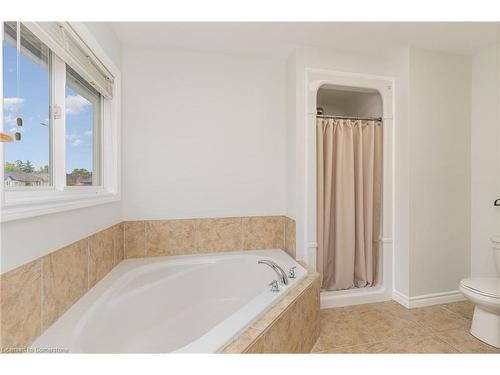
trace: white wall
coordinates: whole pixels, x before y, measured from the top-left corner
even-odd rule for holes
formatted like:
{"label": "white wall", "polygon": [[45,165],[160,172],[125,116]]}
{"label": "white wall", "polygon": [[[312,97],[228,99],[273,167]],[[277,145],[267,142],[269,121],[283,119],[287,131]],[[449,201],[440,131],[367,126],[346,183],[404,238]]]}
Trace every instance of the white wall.
{"label": "white wall", "polygon": [[500,168],[499,153],[499,138],[497,79],[497,70],[496,45],[483,50],[472,58],[472,112],[471,117],[472,121],[471,128],[471,275],[475,277],[496,276],[496,272],[490,239],[493,235],[499,233],[500,209],[493,206],[493,201],[499,197],[499,172]]}
{"label": "white wall", "polygon": [[469,276],[470,264],[470,156],[471,58],[461,56],[411,49],[410,54],[410,231],[410,297],[457,290],[460,279]]}
{"label": "white wall", "polygon": [[296,55],[292,54],[288,60],[287,58],[286,71],[287,82],[286,103],[286,190],[287,198],[286,202],[287,216],[296,220],[296,201],[297,197],[296,192],[297,181],[296,170],[296,118],[297,116],[295,107],[297,99],[297,92],[296,77],[297,73],[296,64]]}
{"label": "white wall", "polygon": [[121,68],[121,57],[122,47],[120,42],[117,38],[112,28],[108,22],[85,22],[84,24],[88,30],[95,38],[100,46],[105,52],[106,54],[119,69]]}
{"label": "white wall", "polygon": [[2,230],[1,269],[2,273],[56,250],[117,223],[121,221],[121,215],[120,202],[109,204],[101,205],[59,213],[8,222],[1,224]]}
{"label": "white wall", "polygon": [[393,251],[394,278],[393,290],[404,296],[409,296],[410,292],[410,166],[410,124],[409,120],[410,100],[410,49],[403,49],[396,54],[392,63],[396,78],[394,92],[395,100],[394,153],[394,176],[395,188],[394,192]]}
{"label": "white wall", "polygon": [[[54,214],[45,215],[37,217],[1,223],[1,239],[0,272],[5,272],[16,267],[60,248],[121,221],[121,202],[108,204]],[[106,24],[99,24],[88,27],[90,32],[98,42],[116,66],[120,67],[120,44],[111,29]]]}
{"label": "white wall", "polygon": [[284,61],[231,55],[176,50],[140,49],[126,47],[123,54],[124,185],[123,197],[125,219],[155,219],[257,215],[286,215],[285,149],[286,137],[285,121],[286,85],[286,69]]}

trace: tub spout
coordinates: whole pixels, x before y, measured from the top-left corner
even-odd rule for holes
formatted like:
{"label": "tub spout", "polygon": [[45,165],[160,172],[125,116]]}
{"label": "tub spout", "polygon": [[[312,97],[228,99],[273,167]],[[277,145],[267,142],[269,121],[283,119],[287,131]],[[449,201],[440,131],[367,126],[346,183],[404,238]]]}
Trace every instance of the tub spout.
{"label": "tub spout", "polygon": [[272,261],[268,260],[260,260],[259,259],[258,264],[264,264],[272,268],[276,273],[280,281],[283,285],[288,285],[288,278],[286,274],[282,268],[276,263]]}

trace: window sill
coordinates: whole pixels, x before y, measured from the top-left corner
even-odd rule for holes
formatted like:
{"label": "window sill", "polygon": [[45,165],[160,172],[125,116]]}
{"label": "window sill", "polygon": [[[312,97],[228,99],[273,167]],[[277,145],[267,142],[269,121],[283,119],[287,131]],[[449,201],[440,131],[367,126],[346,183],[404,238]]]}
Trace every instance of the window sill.
{"label": "window sill", "polygon": [[28,198],[27,196],[19,197],[16,193],[10,192],[5,193],[6,202],[2,209],[0,221],[5,222],[72,210],[82,208],[119,201],[120,197],[119,194],[106,191],[102,189],[94,189],[87,191],[81,190],[68,190],[60,192],[52,191],[48,194],[42,196]]}

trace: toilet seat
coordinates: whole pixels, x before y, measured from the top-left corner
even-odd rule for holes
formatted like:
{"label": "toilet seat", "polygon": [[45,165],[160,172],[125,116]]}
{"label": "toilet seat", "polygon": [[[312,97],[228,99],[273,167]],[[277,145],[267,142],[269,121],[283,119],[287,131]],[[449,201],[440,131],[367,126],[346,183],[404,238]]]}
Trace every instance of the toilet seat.
{"label": "toilet seat", "polygon": [[466,289],[472,292],[483,296],[498,299],[500,303],[500,278],[469,278],[461,281],[461,286]]}

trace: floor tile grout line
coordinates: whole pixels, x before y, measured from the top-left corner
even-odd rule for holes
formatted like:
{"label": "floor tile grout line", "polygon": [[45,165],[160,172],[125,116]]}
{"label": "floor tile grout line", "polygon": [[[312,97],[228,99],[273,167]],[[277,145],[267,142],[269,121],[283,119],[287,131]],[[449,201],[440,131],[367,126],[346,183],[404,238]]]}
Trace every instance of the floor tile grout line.
{"label": "floor tile grout line", "polygon": [[444,339],[440,337],[435,337],[435,339],[440,340],[442,342],[443,342],[454,349],[459,353],[463,353],[459,348],[454,345],[450,343]]}
{"label": "floor tile grout line", "polygon": [[[417,337],[421,338],[424,337],[428,336],[432,336],[433,335],[428,333],[426,334],[420,335],[413,337],[406,336],[402,337],[393,337],[388,339],[376,341],[371,341],[353,345],[343,345],[331,348],[331,349],[335,350],[336,349],[340,349],[345,348],[343,349],[357,347],[365,345],[373,345],[386,343],[391,342],[397,342],[405,340],[413,339]],[[326,349],[323,351],[327,351],[330,349]]]}
{"label": "floor tile grout line", "polygon": [[[373,344],[382,343],[390,341],[397,341],[419,337],[423,337],[430,336],[434,334],[434,332],[425,332],[425,333],[414,335],[413,335],[392,336],[382,340],[367,341],[359,344],[351,345],[341,345],[337,347],[339,348],[343,347],[360,346],[358,345]],[[410,322],[409,320],[408,323]]]}
{"label": "floor tile grout line", "polygon": [[441,307],[452,314],[452,315],[456,315],[455,316],[467,321],[471,319],[465,317],[458,313],[450,309],[443,305],[444,306],[439,306]]}
{"label": "floor tile grout line", "polygon": [[[435,336],[436,334],[435,332],[427,333],[415,336],[411,336],[393,337],[388,339],[376,341],[371,341],[353,345],[342,345],[322,350],[315,353],[328,353],[331,351],[339,350],[343,349],[354,348],[367,345],[375,345],[379,344],[401,342],[401,341],[410,340],[418,338],[424,338],[431,337],[445,344],[455,350],[459,353],[462,353],[459,348],[456,348],[455,346],[440,338]],[[319,338],[315,345],[319,342]],[[310,353],[314,354],[313,352]]]}
{"label": "floor tile grout line", "polygon": [[[460,348],[456,347],[453,343],[446,341],[446,338],[439,337],[438,339],[439,339],[444,342],[456,349],[459,353],[470,353],[468,352],[460,350]],[[487,346],[497,350],[499,349],[484,342],[474,337],[479,343]],[[440,331],[439,333],[450,331],[461,330],[459,329],[452,329],[448,330]],[[472,336],[469,331],[464,331],[466,332],[470,335]],[[487,352],[485,353],[489,353],[491,352]],[[493,352],[492,352],[490,353],[495,353]]]}

